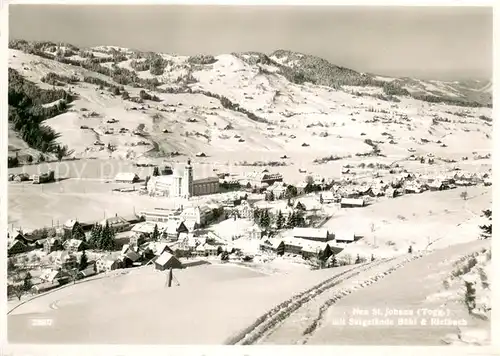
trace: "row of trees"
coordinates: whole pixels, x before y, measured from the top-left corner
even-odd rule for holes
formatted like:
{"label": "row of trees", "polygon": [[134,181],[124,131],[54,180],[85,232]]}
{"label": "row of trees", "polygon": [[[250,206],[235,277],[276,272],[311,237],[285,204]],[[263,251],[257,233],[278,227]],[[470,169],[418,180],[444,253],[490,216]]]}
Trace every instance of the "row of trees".
{"label": "row of trees", "polygon": [[107,221],[104,227],[100,224],[95,224],[92,228],[89,239],[88,244],[90,248],[101,250],[109,251],[113,251],[116,247],[115,236],[116,234],[113,228],[109,226]]}
{"label": "row of trees", "polygon": [[304,215],[301,210],[295,210],[285,218],[281,210],[277,213],[275,217],[272,217],[268,209],[258,209],[258,208],[254,210],[254,222],[258,224],[262,228],[266,229],[271,227],[273,220],[275,223],[275,225],[278,230],[285,228],[302,227],[306,225]]}

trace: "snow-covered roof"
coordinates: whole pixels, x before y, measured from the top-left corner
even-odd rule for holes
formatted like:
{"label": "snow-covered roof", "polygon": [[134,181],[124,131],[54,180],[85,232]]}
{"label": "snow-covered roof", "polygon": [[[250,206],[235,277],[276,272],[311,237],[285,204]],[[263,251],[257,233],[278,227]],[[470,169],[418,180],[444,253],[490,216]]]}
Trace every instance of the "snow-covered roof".
{"label": "snow-covered roof", "polygon": [[176,260],[176,257],[174,256],[170,253],[165,251],[165,252],[162,253],[155,262],[157,264],[162,266],[166,265],[169,261],[173,259]]}
{"label": "snow-covered roof", "polygon": [[305,228],[295,227],[292,232],[293,236],[297,238],[304,237],[319,238],[326,239],[328,236],[328,230],[324,228]]}
{"label": "snow-covered roof", "polygon": [[66,241],[65,240],[64,246],[67,248],[78,248],[83,242],[82,240],[74,239],[70,239]]}
{"label": "snow-covered roof", "polygon": [[120,172],[115,176],[115,180],[126,181],[132,181],[135,179],[137,179],[137,175],[135,173],[125,172]]}
{"label": "snow-covered roof", "polygon": [[360,198],[359,199],[353,198],[342,198],[341,200],[341,204],[345,204],[360,205],[364,205],[364,200]]}

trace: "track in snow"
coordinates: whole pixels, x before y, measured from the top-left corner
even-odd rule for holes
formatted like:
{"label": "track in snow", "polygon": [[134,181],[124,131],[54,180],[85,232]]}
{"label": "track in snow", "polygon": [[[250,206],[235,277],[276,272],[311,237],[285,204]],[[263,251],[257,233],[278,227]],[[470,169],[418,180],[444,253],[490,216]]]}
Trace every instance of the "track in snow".
{"label": "track in snow", "polygon": [[307,302],[344,281],[381,264],[389,262],[396,258],[386,259],[354,267],[348,270],[338,274],[301,293],[296,295],[282,303],[267,313],[257,319],[256,322],[235,336],[229,339],[225,344],[234,345],[247,345],[256,343],[263,335],[268,333],[271,329],[275,328],[281,321],[285,319],[302,305]]}

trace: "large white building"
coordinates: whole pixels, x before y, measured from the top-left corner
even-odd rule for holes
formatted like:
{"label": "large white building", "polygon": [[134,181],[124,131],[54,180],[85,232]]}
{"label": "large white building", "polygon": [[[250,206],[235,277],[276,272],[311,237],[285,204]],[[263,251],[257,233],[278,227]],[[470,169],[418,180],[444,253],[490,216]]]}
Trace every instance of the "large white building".
{"label": "large white building", "polygon": [[148,182],[147,186],[147,190],[150,195],[170,197],[177,197],[188,198],[193,196],[218,193],[219,189],[219,177],[213,177],[193,180],[193,168],[189,159],[182,173],[178,170],[174,170],[173,175],[152,176]]}

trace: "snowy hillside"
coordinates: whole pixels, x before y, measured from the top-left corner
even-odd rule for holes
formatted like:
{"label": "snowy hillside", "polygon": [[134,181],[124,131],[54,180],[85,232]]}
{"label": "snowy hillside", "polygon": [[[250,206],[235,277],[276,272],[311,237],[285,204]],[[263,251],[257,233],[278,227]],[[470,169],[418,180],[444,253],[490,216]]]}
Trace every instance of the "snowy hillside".
{"label": "snowy hillside", "polygon": [[[292,157],[296,154],[313,160],[333,153],[343,157],[380,154],[400,157],[413,150],[457,157],[473,150],[482,151],[491,149],[491,109],[472,102],[467,93],[491,95],[491,86],[475,87],[460,83],[385,78],[361,73],[335,65],[316,57],[285,51],[277,51],[268,56],[254,52],[190,57],[138,52],[128,49],[106,46],[84,49],[69,45],[62,46],[51,43],[33,43],[13,41],[9,53],[9,67],[43,89],[62,89],[77,96],[67,111],[43,122],[59,134],[57,143],[68,146],[79,157],[134,159],[145,154],[152,156],[191,155],[198,151],[225,161],[232,157],[249,160],[278,160],[283,151]],[[9,152],[17,151],[33,155],[21,141],[12,139],[9,143]],[[58,80],[48,80],[54,73],[63,77]],[[19,137],[17,133],[10,132],[10,137]],[[373,141],[379,148],[375,154]],[[475,142],[469,147],[464,142]]]}

